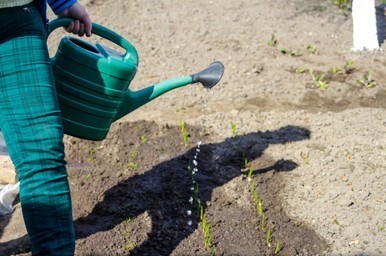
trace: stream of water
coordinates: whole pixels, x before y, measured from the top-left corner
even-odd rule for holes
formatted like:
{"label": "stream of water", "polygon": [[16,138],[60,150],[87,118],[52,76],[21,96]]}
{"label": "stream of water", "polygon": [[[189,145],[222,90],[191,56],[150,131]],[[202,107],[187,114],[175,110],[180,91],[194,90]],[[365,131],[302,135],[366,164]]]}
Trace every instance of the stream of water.
{"label": "stream of water", "polygon": [[[192,183],[190,189],[191,194],[189,198],[189,204],[190,202],[192,208],[194,208],[194,204],[195,202],[194,197],[195,189],[199,187],[196,184],[195,175],[199,170],[198,166],[199,160],[199,155],[201,151],[202,140],[203,136],[203,131],[205,128],[206,117],[207,101],[208,96],[209,92],[209,89],[204,89],[205,92],[204,99],[201,105],[202,106],[201,111],[200,126],[201,128],[199,134],[199,138],[196,144],[195,151],[192,162],[192,166],[188,166],[188,171],[189,171],[192,178]],[[192,209],[186,209],[186,214],[189,218],[187,222],[187,223],[190,227],[193,223],[192,218],[191,220],[192,214]],[[199,194],[197,193],[196,197],[199,197]],[[196,198],[197,201],[200,198]]]}

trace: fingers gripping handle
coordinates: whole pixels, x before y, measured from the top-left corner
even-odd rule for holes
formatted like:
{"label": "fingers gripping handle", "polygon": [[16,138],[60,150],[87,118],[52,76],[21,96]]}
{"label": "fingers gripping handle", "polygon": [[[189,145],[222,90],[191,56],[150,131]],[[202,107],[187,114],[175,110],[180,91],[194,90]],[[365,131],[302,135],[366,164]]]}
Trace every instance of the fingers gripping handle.
{"label": "fingers gripping handle", "polygon": [[[104,38],[109,40],[114,43],[126,50],[126,52],[123,57],[126,60],[130,60],[134,62],[134,63],[138,63],[138,55],[136,50],[134,46],[127,40],[118,34],[112,31],[107,28],[95,23],[92,23],[92,33],[93,33]],[[64,27],[69,25],[70,23],[74,21],[74,19],[68,18],[59,18],[54,20],[49,23],[49,34],[56,29],[60,27]]]}

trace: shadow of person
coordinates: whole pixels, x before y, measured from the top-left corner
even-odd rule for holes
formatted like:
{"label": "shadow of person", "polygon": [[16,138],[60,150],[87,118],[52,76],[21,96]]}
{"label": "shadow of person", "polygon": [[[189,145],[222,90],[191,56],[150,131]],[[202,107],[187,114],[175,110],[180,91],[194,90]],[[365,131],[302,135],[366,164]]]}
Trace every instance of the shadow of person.
{"label": "shadow of person", "polygon": [[[90,213],[85,216],[80,217],[74,221],[77,239],[89,237],[100,232],[109,231],[124,223],[137,217],[146,212],[151,221],[151,228],[145,240],[129,251],[130,255],[170,255],[180,243],[197,229],[199,217],[195,207],[189,200],[192,195],[192,177],[188,170],[198,152],[198,147],[194,147],[187,152],[156,165],[151,169],[122,180],[105,191],[98,191],[105,196],[95,205]],[[295,126],[286,126],[277,130],[262,132],[255,132],[230,138],[218,143],[204,144],[199,147],[199,154],[197,166],[198,171],[194,175],[194,180],[199,186],[199,198],[204,210],[211,199],[213,190],[246,173],[244,169],[245,159],[251,162],[260,158],[268,147],[273,144],[282,144],[310,139],[310,131],[306,128]],[[298,167],[294,161],[281,159],[268,166],[253,171],[255,175],[271,171],[290,171]],[[147,155],[160,155],[163,150],[173,152],[171,142],[167,140],[145,149]],[[7,243],[0,243],[0,248],[13,244],[17,244],[18,239]],[[180,132],[178,126],[168,131],[173,134]],[[110,166],[115,171],[126,169],[122,166]],[[187,216],[186,209],[193,209],[191,216]],[[154,123],[147,123],[147,128],[152,129]],[[127,151],[127,148],[119,148],[117,152]],[[95,189],[102,187],[97,184],[92,184]],[[131,131],[130,126],[123,134],[128,134],[127,130]],[[129,139],[124,137],[118,137],[122,140]],[[5,252],[0,255],[12,255]],[[118,235],[113,239],[121,239]],[[192,219],[191,225],[186,224]],[[99,168],[96,164],[93,168]],[[104,255],[96,253],[95,255]]]}
{"label": "shadow of person", "polygon": [[[151,230],[147,235],[147,239],[130,251],[130,255],[170,255],[180,242],[193,233],[197,226],[199,217],[194,209],[191,217],[192,225],[187,225],[188,217],[185,210],[196,208],[188,201],[192,194],[192,179],[189,173],[188,168],[197,153],[197,148],[192,148],[186,153],[159,164],[142,174],[136,175],[120,182],[106,191],[103,200],[96,204],[91,213],[84,217],[79,218],[74,222],[78,238],[85,238],[98,232],[110,230],[128,219],[132,219],[146,212],[151,220]],[[197,165],[198,172],[194,173],[194,179],[199,185],[199,197],[203,207],[207,207],[206,202],[210,201],[213,190],[227,183],[233,179],[243,174],[244,161],[246,157],[249,162],[260,157],[271,144],[282,144],[309,139],[310,131],[304,128],[295,126],[287,126],[274,131],[256,132],[227,139],[219,143],[201,145]],[[279,160],[275,164],[261,169],[255,170],[255,174],[271,171],[291,171],[298,165],[290,160]],[[154,154],[152,151],[146,154]]]}

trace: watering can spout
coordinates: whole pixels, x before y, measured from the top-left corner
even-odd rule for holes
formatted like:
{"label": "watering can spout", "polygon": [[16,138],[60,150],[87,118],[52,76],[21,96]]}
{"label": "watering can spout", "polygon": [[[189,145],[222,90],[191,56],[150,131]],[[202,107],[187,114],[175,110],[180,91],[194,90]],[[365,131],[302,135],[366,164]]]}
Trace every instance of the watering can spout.
{"label": "watering can spout", "polygon": [[129,89],[125,96],[120,109],[113,120],[115,121],[119,119],[154,99],[171,90],[191,84],[200,82],[205,88],[211,88],[219,82],[223,75],[224,71],[224,66],[221,62],[217,61],[211,64],[205,69],[195,74],[173,79],[169,80],[150,86],[146,88],[135,91]]}

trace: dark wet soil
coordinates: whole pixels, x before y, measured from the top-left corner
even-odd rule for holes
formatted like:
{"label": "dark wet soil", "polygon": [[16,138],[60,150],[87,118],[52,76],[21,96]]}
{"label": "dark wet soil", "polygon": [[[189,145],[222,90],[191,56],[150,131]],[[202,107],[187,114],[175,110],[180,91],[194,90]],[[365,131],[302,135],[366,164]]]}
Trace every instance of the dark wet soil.
{"label": "dark wet soil", "polygon": [[[289,159],[273,159],[263,153],[270,144],[289,143],[309,139],[310,133],[306,128],[289,126],[273,131],[257,132],[235,137],[216,143],[209,143],[211,137],[199,128],[187,126],[190,146],[185,147],[180,127],[160,126],[153,122],[136,122],[115,124],[107,139],[99,143],[71,138],[67,146],[70,178],[72,188],[78,255],[208,255],[212,253],[219,255],[274,255],[276,250],[279,255],[323,255],[328,245],[312,230],[307,228],[301,221],[289,218],[283,210],[280,198],[280,189],[283,185],[281,177],[298,166]],[[197,209],[199,199],[203,208],[203,215],[210,227],[209,234],[211,245],[206,247],[202,220]],[[253,197],[253,187],[260,198],[264,211],[264,224]],[[245,158],[253,170],[252,181],[247,180],[249,168],[245,168]],[[192,175],[193,161],[196,154],[198,172]],[[198,185],[197,195],[190,189]],[[193,203],[188,202],[191,196],[195,199]],[[199,147],[195,144],[200,141],[204,143]],[[189,217],[187,210],[193,211]]]}

